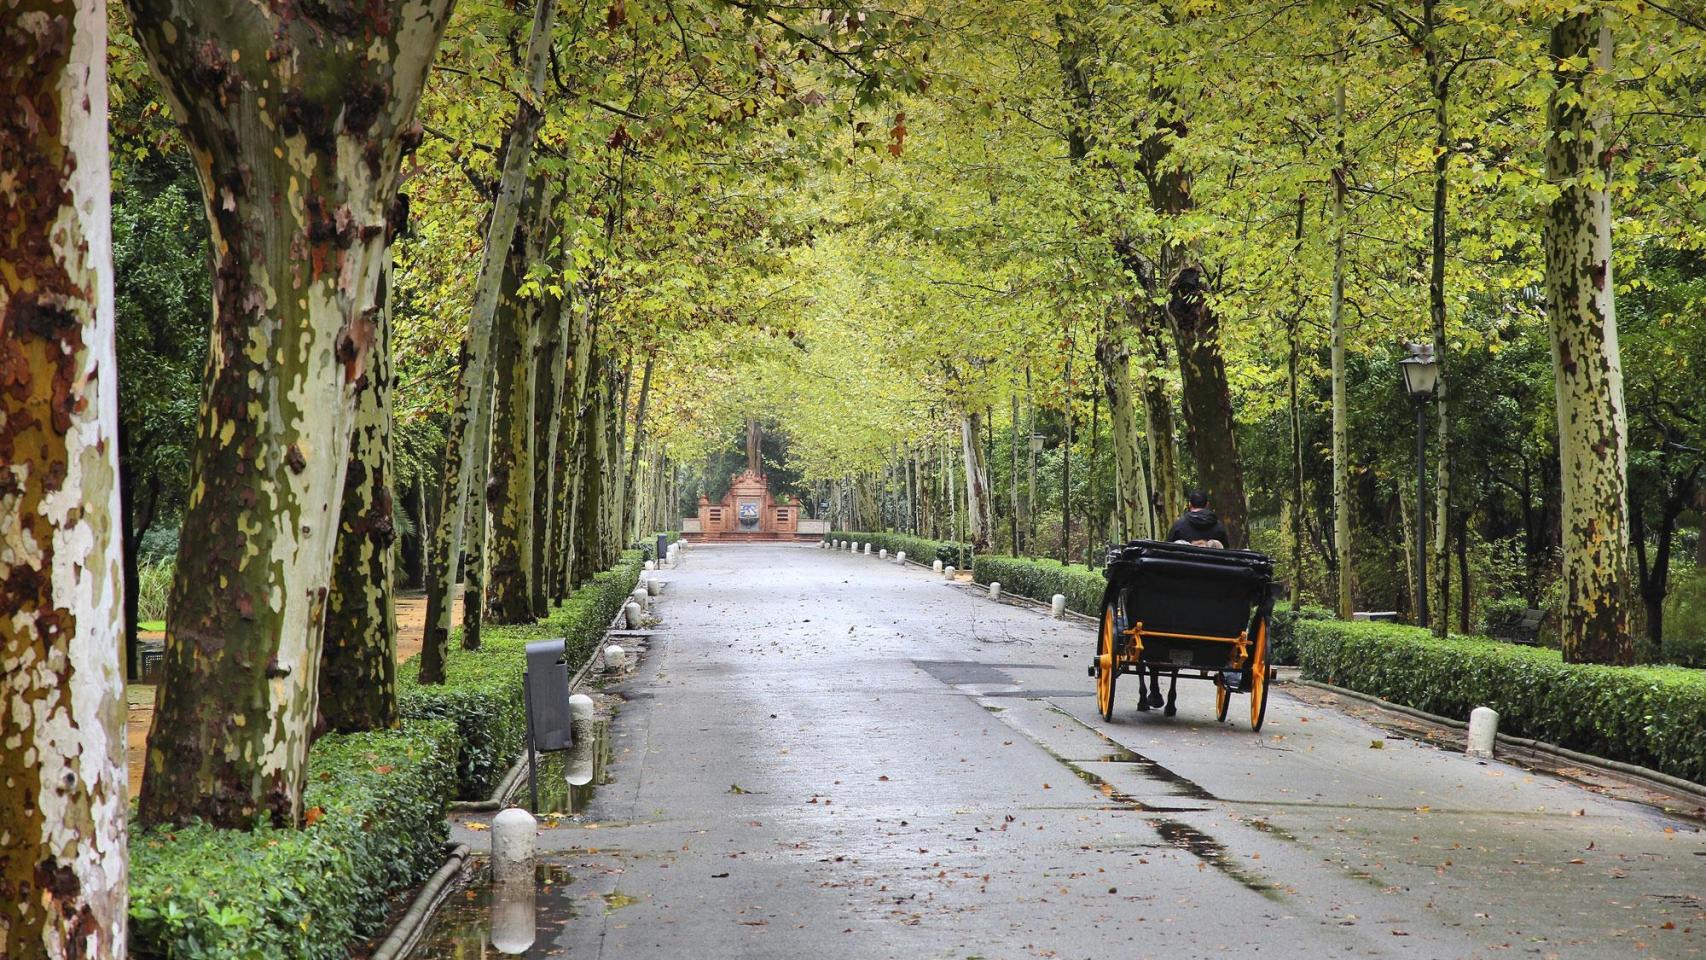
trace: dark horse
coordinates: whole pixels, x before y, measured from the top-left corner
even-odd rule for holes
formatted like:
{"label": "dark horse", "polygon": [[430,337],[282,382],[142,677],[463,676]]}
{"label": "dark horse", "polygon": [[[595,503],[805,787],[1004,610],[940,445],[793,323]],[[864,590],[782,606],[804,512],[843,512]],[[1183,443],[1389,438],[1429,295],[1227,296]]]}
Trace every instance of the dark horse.
{"label": "dark horse", "polygon": [[1168,670],[1170,684],[1167,696],[1163,699],[1160,689],[1160,679],[1164,668],[1151,665],[1148,669],[1148,681],[1146,686],[1144,674],[1139,672],[1139,697],[1137,709],[1144,712],[1156,707],[1164,707],[1164,716],[1170,717],[1176,715],[1176,697],[1178,673],[1177,669]]}

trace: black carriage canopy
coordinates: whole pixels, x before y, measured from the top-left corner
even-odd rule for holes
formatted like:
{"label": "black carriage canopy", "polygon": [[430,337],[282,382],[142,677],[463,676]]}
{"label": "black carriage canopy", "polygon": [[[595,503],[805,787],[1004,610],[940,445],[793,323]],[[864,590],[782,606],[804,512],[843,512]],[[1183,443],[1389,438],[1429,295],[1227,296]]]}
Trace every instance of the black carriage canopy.
{"label": "black carriage canopy", "polygon": [[1252,616],[1264,611],[1271,587],[1273,567],[1270,557],[1253,551],[1219,549],[1139,539],[1109,551],[1105,574],[1112,594],[1123,595],[1118,617],[1125,625],[1142,624],[1143,630],[1234,638],[1252,625]]}

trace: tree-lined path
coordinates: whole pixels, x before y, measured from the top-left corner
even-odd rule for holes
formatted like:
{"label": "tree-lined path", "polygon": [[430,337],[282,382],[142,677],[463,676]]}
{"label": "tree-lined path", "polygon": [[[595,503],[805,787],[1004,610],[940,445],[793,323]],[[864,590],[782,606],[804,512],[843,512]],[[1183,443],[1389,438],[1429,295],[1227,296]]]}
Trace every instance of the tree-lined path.
{"label": "tree-lined path", "polygon": [[[1706,917],[1699,897],[1706,845],[1699,823],[1593,793],[1559,779],[1386,735],[1380,727],[1276,693],[1262,734],[1212,720],[1207,685],[1183,685],[1177,718],[1135,713],[1128,697],[1112,725],[1097,718],[1084,668],[1093,634],[1083,622],[1055,622],[1036,606],[992,603],[969,584],[948,585],[924,569],[793,545],[705,545],[670,572],[657,632],[613,724],[614,765],[586,815],[541,832],[542,849],[573,878],[545,888],[533,957],[1168,957],[1692,957],[1706,955]],[[458,825],[462,840],[483,848],[488,834]]]}

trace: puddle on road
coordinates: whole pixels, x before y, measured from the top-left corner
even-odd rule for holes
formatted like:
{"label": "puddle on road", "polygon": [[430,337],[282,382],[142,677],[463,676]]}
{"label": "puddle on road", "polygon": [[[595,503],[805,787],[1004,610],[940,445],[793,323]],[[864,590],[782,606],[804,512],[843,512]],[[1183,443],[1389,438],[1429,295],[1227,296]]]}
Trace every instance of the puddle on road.
{"label": "puddle on road", "polygon": [[573,879],[566,865],[539,864],[531,880],[496,884],[488,860],[475,860],[464,885],[452,891],[441,905],[419,943],[409,954],[410,960],[458,960],[498,955],[534,958],[563,955],[551,946],[556,934],[573,916],[572,902],[566,890]]}
{"label": "puddle on road", "polygon": [[574,815],[584,813],[590,805],[598,787],[613,781],[610,769],[613,755],[610,740],[608,719],[601,717],[593,722],[593,737],[576,742],[569,750],[542,754],[538,767],[538,805],[534,812],[539,815],[549,814]]}

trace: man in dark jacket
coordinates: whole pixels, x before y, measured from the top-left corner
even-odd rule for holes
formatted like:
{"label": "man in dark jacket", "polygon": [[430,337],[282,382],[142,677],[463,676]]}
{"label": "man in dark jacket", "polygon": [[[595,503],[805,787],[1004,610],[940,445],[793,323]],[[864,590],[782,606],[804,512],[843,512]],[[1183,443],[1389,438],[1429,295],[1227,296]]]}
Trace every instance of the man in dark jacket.
{"label": "man in dark jacket", "polygon": [[1186,496],[1191,508],[1174,523],[1167,537],[1168,541],[1177,542],[1182,541],[1196,545],[1223,548],[1231,541],[1225,526],[1215,513],[1208,509],[1208,498],[1202,490],[1189,490]]}

